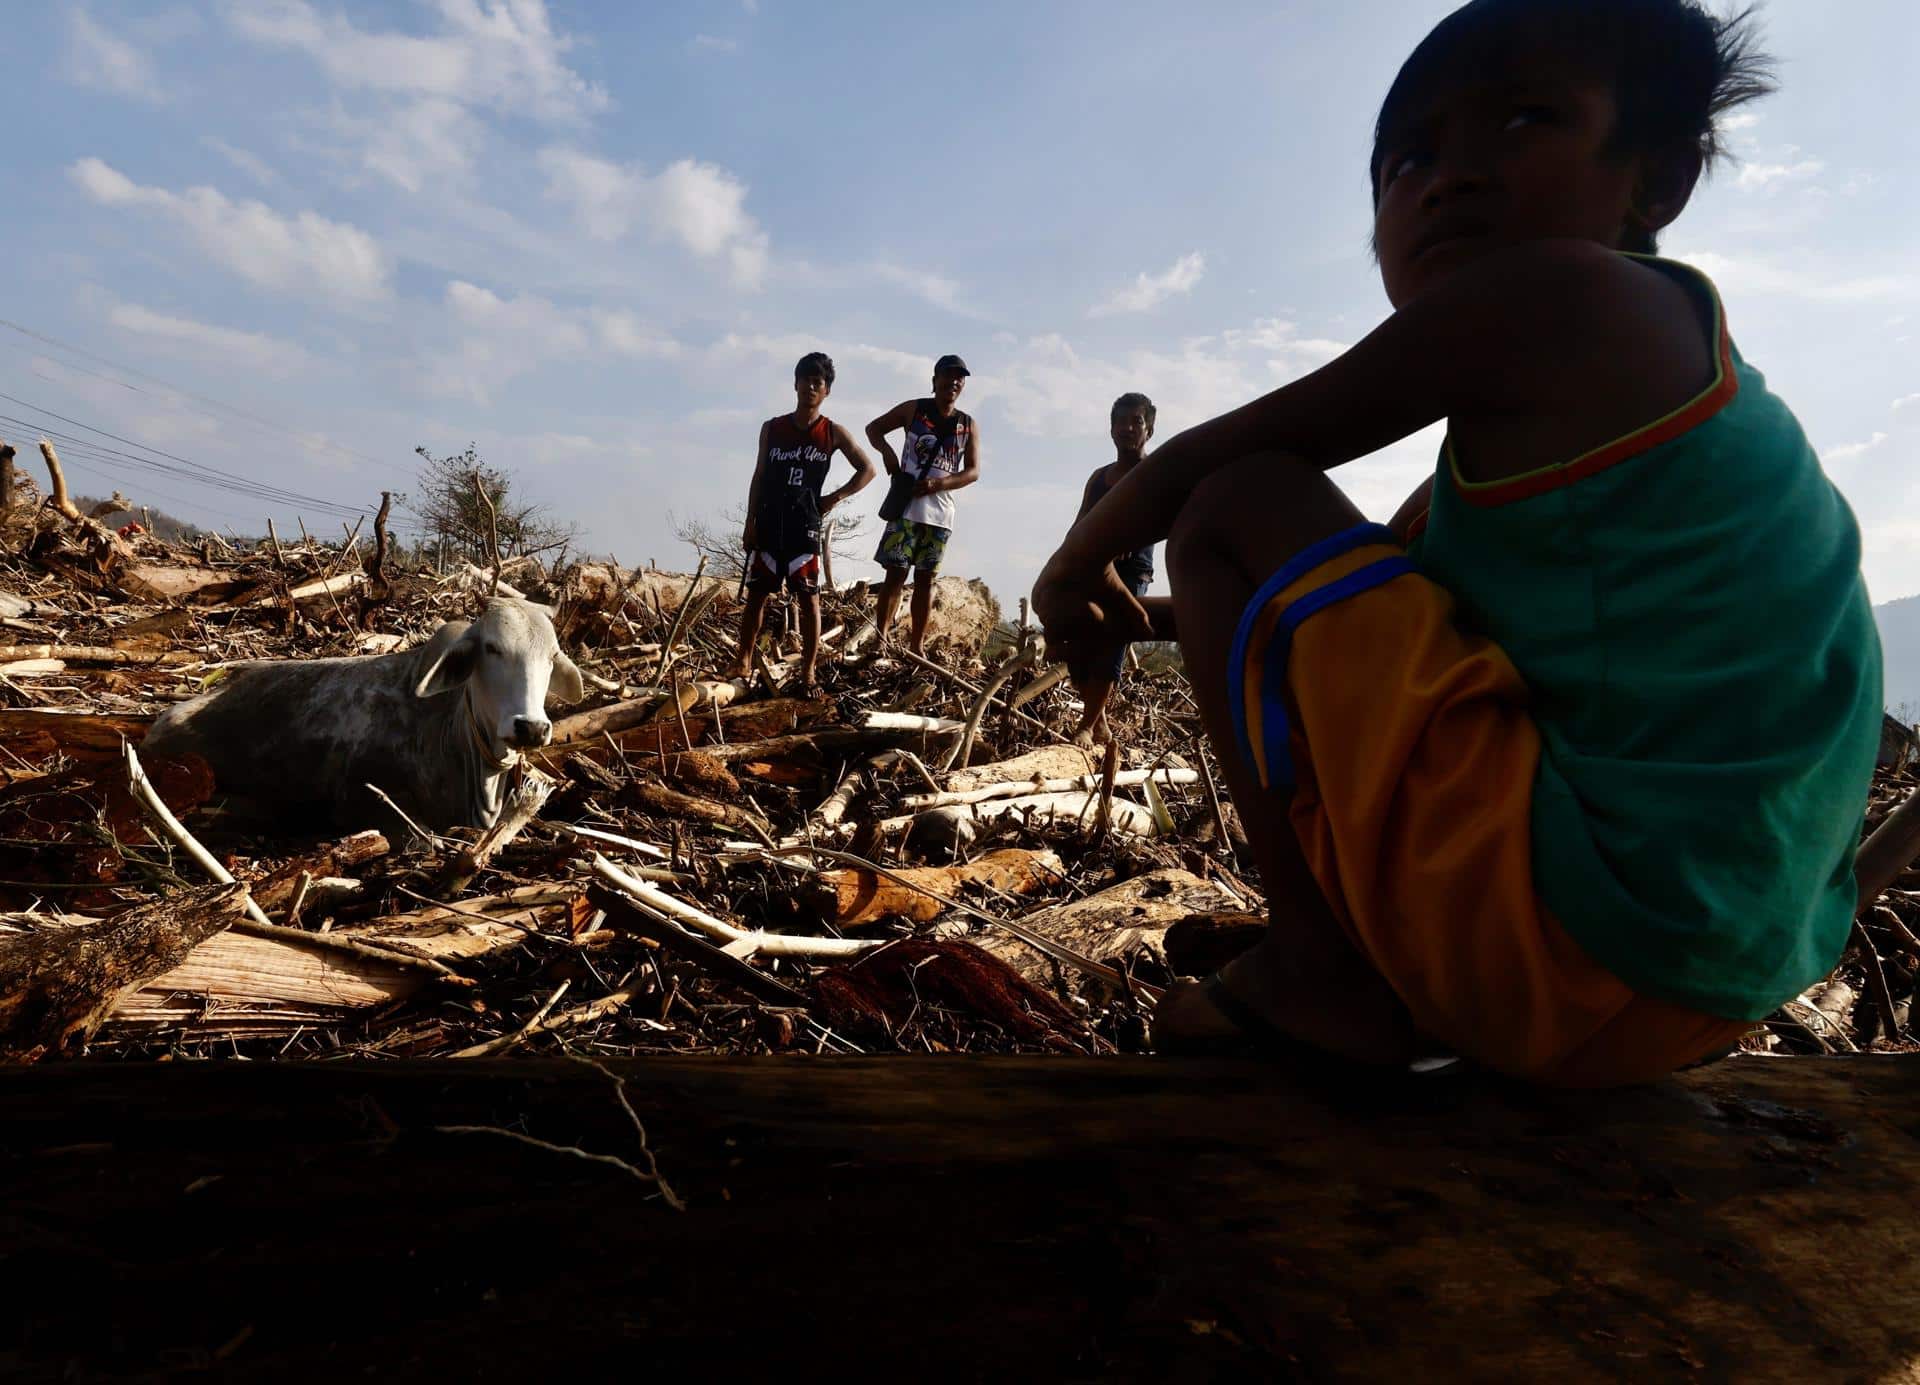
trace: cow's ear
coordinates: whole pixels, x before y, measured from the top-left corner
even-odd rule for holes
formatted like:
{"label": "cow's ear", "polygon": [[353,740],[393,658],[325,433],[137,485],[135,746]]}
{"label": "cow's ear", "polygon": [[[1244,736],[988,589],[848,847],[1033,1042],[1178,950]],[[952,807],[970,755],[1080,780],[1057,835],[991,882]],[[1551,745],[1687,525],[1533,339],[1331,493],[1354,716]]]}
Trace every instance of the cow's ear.
{"label": "cow's ear", "polygon": [[[480,651],[480,642],[477,630],[469,628],[450,641],[443,643],[438,634],[429,647],[430,658],[414,689],[416,697],[431,697],[463,686],[475,671]],[[441,635],[449,628],[443,625]],[[441,645],[436,655],[433,648]]]}
{"label": "cow's ear", "polygon": [[585,695],[584,680],[577,666],[562,652],[556,650],[553,661],[552,677],[549,687],[549,697],[556,697],[563,702],[570,703],[582,700]]}

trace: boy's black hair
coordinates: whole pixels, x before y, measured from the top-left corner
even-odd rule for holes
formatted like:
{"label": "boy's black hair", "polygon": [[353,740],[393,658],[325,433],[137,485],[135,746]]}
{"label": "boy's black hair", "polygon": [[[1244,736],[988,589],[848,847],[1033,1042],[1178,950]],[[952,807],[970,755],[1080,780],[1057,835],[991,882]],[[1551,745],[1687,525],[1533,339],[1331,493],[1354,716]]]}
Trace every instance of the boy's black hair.
{"label": "boy's black hair", "polygon": [[816,351],[804,355],[797,363],[794,370],[795,379],[808,374],[816,374],[823,378],[830,388],[835,380],[835,369],[831,358],[825,353]]}
{"label": "boy's black hair", "polygon": [[1130,392],[1117,397],[1110,410],[1110,423],[1117,419],[1123,410],[1138,408],[1143,411],[1149,430],[1154,426],[1157,415],[1156,407],[1145,393]]}
{"label": "boy's black hair", "polygon": [[[1435,91],[1477,71],[1499,72],[1519,50],[1547,42],[1611,80],[1618,109],[1618,123],[1610,144],[1615,152],[1638,153],[1681,142],[1693,142],[1706,169],[1724,154],[1716,121],[1727,111],[1774,90],[1770,59],[1759,49],[1751,5],[1720,17],[1698,0],[1472,0],[1443,19],[1406,59],[1388,92],[1376,123],[1368,173],[1376,206],[1380,195],[1380,164],[1388,144]],[[1644,245],[1625,248],[1652,250],[1650,235]]]}

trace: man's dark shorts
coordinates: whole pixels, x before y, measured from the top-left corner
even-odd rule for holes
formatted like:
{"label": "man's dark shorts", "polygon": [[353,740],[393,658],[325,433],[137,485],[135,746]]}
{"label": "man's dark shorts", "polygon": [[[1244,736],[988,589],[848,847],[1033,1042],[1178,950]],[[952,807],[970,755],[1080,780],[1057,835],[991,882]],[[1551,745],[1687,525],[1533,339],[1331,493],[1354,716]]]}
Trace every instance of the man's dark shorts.
{"label": "man's dark shorts", "polygon": [[819,591],[820,564],[819,555],[812,545],[757,550],[749,554],[747,582],[748,590],[769,595],[783,585],[795,595],[811,595]]}

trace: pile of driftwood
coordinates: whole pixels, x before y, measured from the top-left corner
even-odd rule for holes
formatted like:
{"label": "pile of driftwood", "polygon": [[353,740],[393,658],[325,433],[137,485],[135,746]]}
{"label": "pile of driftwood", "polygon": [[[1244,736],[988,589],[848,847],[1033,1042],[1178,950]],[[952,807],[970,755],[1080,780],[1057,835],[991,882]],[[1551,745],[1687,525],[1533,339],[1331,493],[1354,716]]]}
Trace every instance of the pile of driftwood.
{"label": "pile of driftwood", "polygon": [[[750,677],[734,678],[737,582],[588,563],[409,570],[390,561],[384,539],[205,541],[194,551],[107,529],[65,502],[10,515],[0,583],[0,1047],[17,1059],[57,1052],[466,1055],[561,1046],[577,1051],[1015,1051],[1099,1053],[1140,1046],[1174,924],[1205,946],[1244,936],[1261,900],[1235,854],[1236,822],[1203,755],[1189,690],[1174,673],[1137,683],[1114,717],[1127,749],[1064,744],[1079,707],[1029,630],[1003,622],[981,586],[942,579],[926,658],[880,644],[864,589],[826,595],[821,693],[785,695],[798,642],[777,608]],[[446,619],[470,617],[493,591],[546,602],[590,689],[586,702],[555,710],[553,744],[525,757],[503,818],[490,829],[401,839],[259,820],[229,802],[199,759],[141,761],[138,746],[158,708],[199,691],[234,660],[384,653],[425,640]]]}
{"label": "pile of driftwood", "polygon": [[[737,582],[583,562],[407,569],[389,559],[383,514],[370,539],[200,543],[197,552],[105,528],[69,502],[55,468],[49,501],[6,514],[0,577],[0,1053],[26,1061],[51,1053],[472,1056],[558,1048],[580,1053],[1005,1051],[1099,1054],[1142,1047],[1154,998],[1172,975],[1208,971],[1259,935],[1264,904],[1184,680],[1176,671],[1132,678],[1110,713],[1116,740],[1092,751],[1064,743],[1079,707],[1026,622],[1003,622],[981,586],[942,578],[926,658],[880,643],[864,589],[826,594],[820,693],[785,695],[799,641],[778,607],[749,677],[734,677]],[[545,602],[590,691],[580,706],[555,710],[553,744],[526,757],[501,820],[489,829],[396,840],[261,821],[237,810],[198,759],[141,761],[138,746],[157,708],[198,691],[233,660],[383,653],[426,640],[443,620],[470,617],[494,590]],[[1791,1053],[1905,1046],[1920,960],[1920,876],[1893,860],[1839,971],[1755,1032],[1753,1047]],[[1877,785],[1874,826],[1910,788],[1897,769]]]}

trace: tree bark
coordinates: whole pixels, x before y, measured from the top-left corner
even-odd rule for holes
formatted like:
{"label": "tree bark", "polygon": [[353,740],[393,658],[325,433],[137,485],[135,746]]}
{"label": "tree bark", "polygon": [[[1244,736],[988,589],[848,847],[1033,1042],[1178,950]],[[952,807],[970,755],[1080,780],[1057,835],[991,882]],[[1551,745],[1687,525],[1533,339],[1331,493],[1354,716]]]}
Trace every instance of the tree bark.
{"label": "tree bark", "polygon": [[52,1065],[0,1075],[0,1149],[7,1161],[8,1255],[19,1266],[8,1307],[33,1329],[13,1344],[15,1373],[29,1377],[157,1376],[205,1359],[222,1379],[269,1382],[328,1376],[585,1379],[604,1372],[610,1332],[644,1343],[649,1361],[705,1363],[708,1375],[791,1377],[796,1361],[829,1378],[1169,1381],[1803,1381],[1907,1379],[1920,1286],[1920,1170],[1909,1131],[1920,1126],[1920,1058],[1734,1060],[1632,1092],[1551,1094],[1468,1075],[1397,1083],[1327,1078],[1276,1063],[1145,1059],[737,1059],[657,1057],[609,1061],[686,1216],[617,1168],[505,1140],[437,1134],[444,1125],[488,1125],[639,1163],[639,1138],[604,1072],[558,1059]]}
{"label": "tree bark", "polygon": [[42,1056],[86,1043],[120,996],[179,963],[195,946],[243,917],[247,894],[242,885],[216,885],[145,903],[105,920],[67,915],[8,915],[0,920],[0,982],[0,1062],[35,1062]]}

